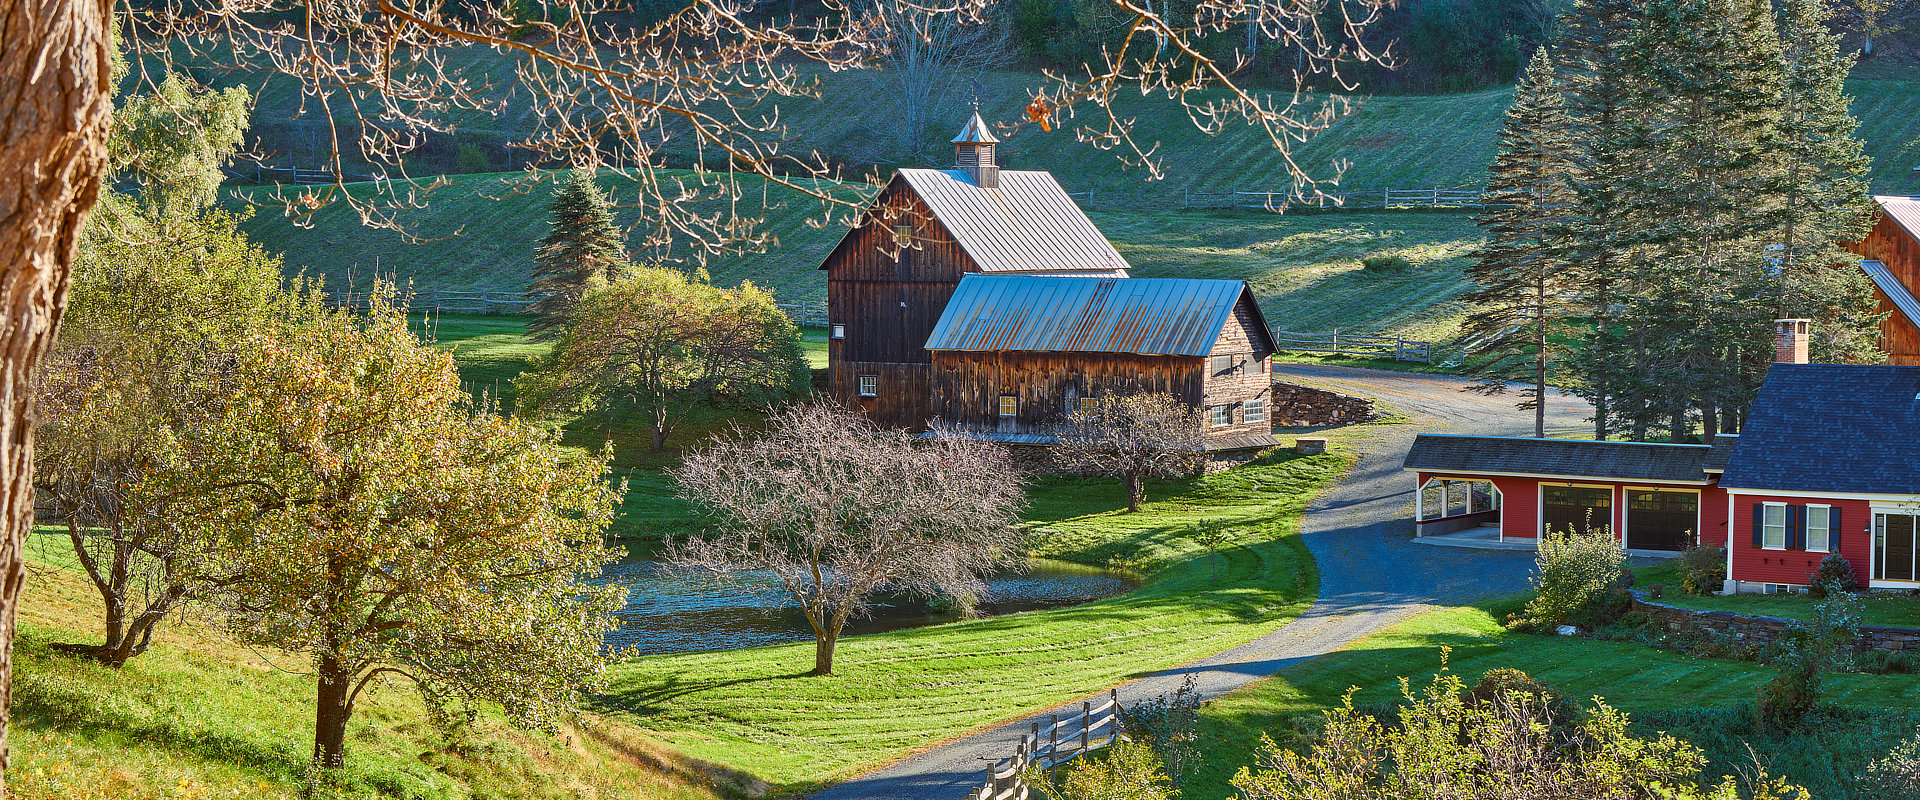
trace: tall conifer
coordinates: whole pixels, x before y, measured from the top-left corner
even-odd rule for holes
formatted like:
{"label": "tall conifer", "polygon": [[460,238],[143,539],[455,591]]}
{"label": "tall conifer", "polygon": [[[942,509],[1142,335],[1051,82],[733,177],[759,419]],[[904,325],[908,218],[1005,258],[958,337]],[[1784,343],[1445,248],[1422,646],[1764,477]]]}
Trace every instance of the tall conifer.
{"label": "tall conifer", "polygon": [[555,187],[551,208],[550,232],[536,245],[530,293],[535,298],[529,310],[537,317],[530,327],[536,339],[555,339],[574,305],[593,281],[611,281],[625,261],[620,234],[616,228],[607,199],[594,184],[592,170],[575,169]]}
{"label": "tall conifer", "polygon": [[1536,437],[1545,437],[1545,399],[1550,375],[1556,373],[1565,350],[1560,341],[1571,306],[1567,296],[1565,230],[1576,200],[1570,178],[1575,152],[1568,138],[1569,121],[1546,48],[1540,49],[1529,64],[1499,134],[1499,147],[1483,198],[1487,210],[1475,219],[1491,236],[1467,274],[1481,287],[1466,298],[1479,306],[1467,319],[1462,333],[1485,343],[1480,353],[1490,358],[1476,369],[1481,379],[1475,389],[1490,394],[1504,392],[1509,381],[1525,381],[1519,408],[1535,411]]}

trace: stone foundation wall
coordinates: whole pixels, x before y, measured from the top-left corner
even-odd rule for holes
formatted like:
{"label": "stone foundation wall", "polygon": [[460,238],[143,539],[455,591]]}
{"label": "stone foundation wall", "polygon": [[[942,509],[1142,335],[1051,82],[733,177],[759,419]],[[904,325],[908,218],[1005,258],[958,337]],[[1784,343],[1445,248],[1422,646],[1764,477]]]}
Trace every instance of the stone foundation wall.
{"label": "stone foundation wall", "polygon": [[1311,427],[1354,424],[1375,419],[1378,414],[1373,400],[1294,384],[1275,382],[1271,388],[1270,417],[1275,425],[1285,427]]}
{"label": "stone foundation wall", "polygon": [[[1772,644],[1791,626],[1793,621],[1774,617],[1738,615],[1729,612],[1686,609],[1648,600],[1639,592],[1634,592],[1633,610],[1646,615],[1673,633],[1692,631],[1712,631],[1758,645]],[[1920,629],[1871,626],[1862,626],[1857,650],[1863,652],[1873,650],[1920,653]]]}

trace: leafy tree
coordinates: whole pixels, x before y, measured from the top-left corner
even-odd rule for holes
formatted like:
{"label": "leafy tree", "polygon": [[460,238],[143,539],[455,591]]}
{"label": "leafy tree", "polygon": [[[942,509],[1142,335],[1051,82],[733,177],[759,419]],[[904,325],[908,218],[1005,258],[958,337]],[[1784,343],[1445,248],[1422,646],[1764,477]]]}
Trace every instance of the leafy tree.
{"label": "leafy tree", "polygon": [[1760,689],[1757,710],[1761,722],[1783,728],[1794,727],[1813,709],[1823,688],[1825,672],[1847,670],[1851,661],[1851,648],[1860,636],[1860,599],[1849,592],[1832,593],[1814,607],[1809,621],[1795,621],[1766,654],[1766,660],[1778,669],[1777,675]]}
{"label": "leafy tree", "polygon": [[774,304],[772,296],[747,283],[733,290],[693,281],[675,270],[633,267],[609,284],[598,284],[580,298],[550,359],[515,381],[522,408],[537,414],[559,408],[596,411],[609,420],[633,412],[648,420],[654,452],[662,451],[674,428],[696,410],[718,406],[757,409],[804,394],[809,378],[796,327]]}
{"label": "leafy tree", "polygon": [[1601,526],[1585,533],[1550,532],[1540,541],[1536,572],[1532,580],[1537,595],[1526,605],[1526,617],[1538,625],[1555,625],[1584,618],[1605,600],[1618,583],[1626,563],[1625,555],[1606,528]]}
{"label": "leafy tree", "polygon": [[574,306],[595,281],[607,282],[619,274],[626,262],[620,234],[615,225],[607,199],[593,183],[593,170],[575,169],[555,186],[550,209],[550,232],[536,244],[530,292],[536,298],[528,310],[536,316],[529,328],[538,340],[556,338]]}
{"label": "leafy tree", "polygon": [[1483,198],[1488,210],[1475,219],[1490,235],[1467,275],[1481,287],[1465,298],[1479,305],[1463,325],[1463,334],[1485,342],[1480,353],[1489,359],[1477,368],[1480,378],[1475,390],[1490,394],[1504,393],[1510,380],[1526,379],[1529,383],[1517,408],[1535,411],[1536,437],[1545,438],[1545,410],[1550,375],[1555,373],[1566,348],[1560,341],[1575,310],[1563,234],[1578,201],[1570,181],[1577,152],[1568,136],[1570,123],[1547,50],[1541,49],[1531,61],[1499,134],[1499,147]]}
{"label": "leafy tree", "polygon": [[323,769],[343,765],[347,726],[361,693],[383,674],[405,677],[440,699],[500,702],[514,721],[550,728],[603,679],[605,634],[624,591],[581,582],[616,557],[601,541],[618,493],[600,480],[609,456],[590,457],[559,446],[556,432],[472,409],[449,354],[425,347],[409,331],[403,310],[379,301],[366,319],[322,310],[317,297],[248,340],[234,371],[230,397],[189,435],[172,440],[169,461],[151,478],[152,490],[174,496],[173,517],[231,545],[220,550],[221,572],[235,577],[209,596],[228,627],[243,639],[307,655],[318,683],[313,763]]}
{"label": "leafy tree", "polygon": [[668,537],[669,560],[683,567],[724,575],[761,570],[771,573],[807,619],[817,639],[813,675],[832,674],[834,648],[847,620],[866,612],[876,591],[893,590],[966,601],[975,595],[982,574],[1017,564],[1023,536],[1015,524],[1025,499],[1008,456],[1000,447],[950,436],[921,443],[905,431],[876,429],[860,415],[829,402],[790,406],[773,414],[763,435],[738,430],[687,456],[680,467],[670,470],[680,495],[708,515],[712,530]]}
{"label": "leafy tree", "polygon": [[1129,513],[1137,511],[1144,496],[1144,478],[1188,476],[1205,464],[1203,426],[1198,409],[1166,394],[1106,394],[1096,397],[1092,407],[1076,408],[1055,432],[1057,442],[1053,455],[1063,468],[1116,475],[1127,493]]}

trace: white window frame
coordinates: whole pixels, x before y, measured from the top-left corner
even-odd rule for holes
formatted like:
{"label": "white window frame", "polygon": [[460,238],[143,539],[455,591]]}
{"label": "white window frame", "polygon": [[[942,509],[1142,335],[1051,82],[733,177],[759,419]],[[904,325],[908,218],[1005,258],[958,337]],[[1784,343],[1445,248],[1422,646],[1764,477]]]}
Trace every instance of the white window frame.
{"label": "white window frame", "polygon": [[864,374],[857,377],[858,395],[861,397],[877,397],[877,388],[878,378],[877,374]]}
{"label": "white window frame", "polygon": [[1254,424],[1267,422],[1265,398],[1251,398],[1244,403],[1243,419],[1245,424]]}
{"label": "white window frame", "polygon": [[1210,428],[1228,427],[1232,425],[1233,416],[1231,404],[1220,404],[1208,407],[1208,422]]}
{"label": "white window frame", "polygon": [[1018,400],[1017,396],[1011,395],[999,395],[998,416],[1001,418],[1012,418],[1017,416],[1018,410]]}
{"label": "white window frame", "polygon": [[843,340],[846,338],[845,325],[837,323],[830,325],[830,339]]}
{"label": "white window frame", "polygon": [[1081,411],[1091,411],[1098,407],[1096,398],[1090,397],[1081,397],[1077,399],[1076,410]]}
{"label": "white window frame", "polygon": [[[1762,504],[1762,517],[1761,521],[1762,535],[1761,544],[1763,550],[1786,550],[1788,541],[1787,521],[1788,517],[1788,504],[1767,502]],[[1778,544],[1772,543],[1772,532],[1776,526],[1768,519],[1774,512],[1778,508],[1779,522],[1777,527],[1779,534]]]}
{"label": "white window frame", "polygon": [[[1807,523],[1805,537],[1805,551],[1828,553],[1833,551],[1833,532],[1830,528],[1831,524],[1831,506],[1824,504],[1809,504],[1805,506]],[[1821,546],[1815,548],[1813,539],[1815,527],[1813,522],[1817,515],[1819,522],[1818,528],[1822,537]],[[1820,510],[1816,516],[1815,509]]]}

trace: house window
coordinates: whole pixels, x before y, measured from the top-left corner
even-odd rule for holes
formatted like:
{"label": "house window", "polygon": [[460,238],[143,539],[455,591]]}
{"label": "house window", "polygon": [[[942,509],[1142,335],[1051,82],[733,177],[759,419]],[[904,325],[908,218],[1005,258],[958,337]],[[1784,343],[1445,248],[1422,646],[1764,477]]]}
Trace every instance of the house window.
{"label": "house window", "polygon": [[1830,507],[1825,505],[1808,505],[1805,510],[1806,517],[1804,547],[1808,551],[1826,552],[1830,550]]}
{"label": "house window", "polygon": [[1265,374],[1267,370],[1267,365],[1265,359],[1256,355],[1249,360],[1252,366],[1252,371],[1256,374]]}
{"label": "house window", "polygon": [[1225,375],[1229,373],[1234,369],[1235,363],[1235,357],[1232,355],[1216,355],[1211,358],[1211,373],[1215,376]]}
{"label": "house window", "polygon": [[1265,402],[1263,398],[1257,398],[1246,401],[1244,412],[1244,420],[1247,424],[1266,423]]}
{"label": "house window", "polygon": [[999,397],[999,417],[1013,417],[1017,415],[1018,402],[1015,396],[1004,395]]}
{"label": "house window", "polygon": [[873,397],[877,396],[877,375],[860,375],[858,378],[858,391],[860,396],[865,397]]}
{"label": "house window", "polygon": [[845,339],[845,324],[834,324],[830,326],[830,338],[837,340]]}
{"label": "house window", "polygon": [[1083,397],[1078,399],[1077,404],[1077,409],[1084,412],[1091,411],[1095,409],[1097,405],[1097,401],[1093,398],[1089,397]]}
{"label": "house window", "polygon": [[1224,427],[1232,424],[1232,406],[1223,404],[1209,407],[1209,424],[1213,427]]}
{"label": "house window", "polygon": [[1787,509],[1784,504],[1766,504],[1763,506],[1762,547],[1768,549],[1786,549],[1787,529],[1786,523]]}

